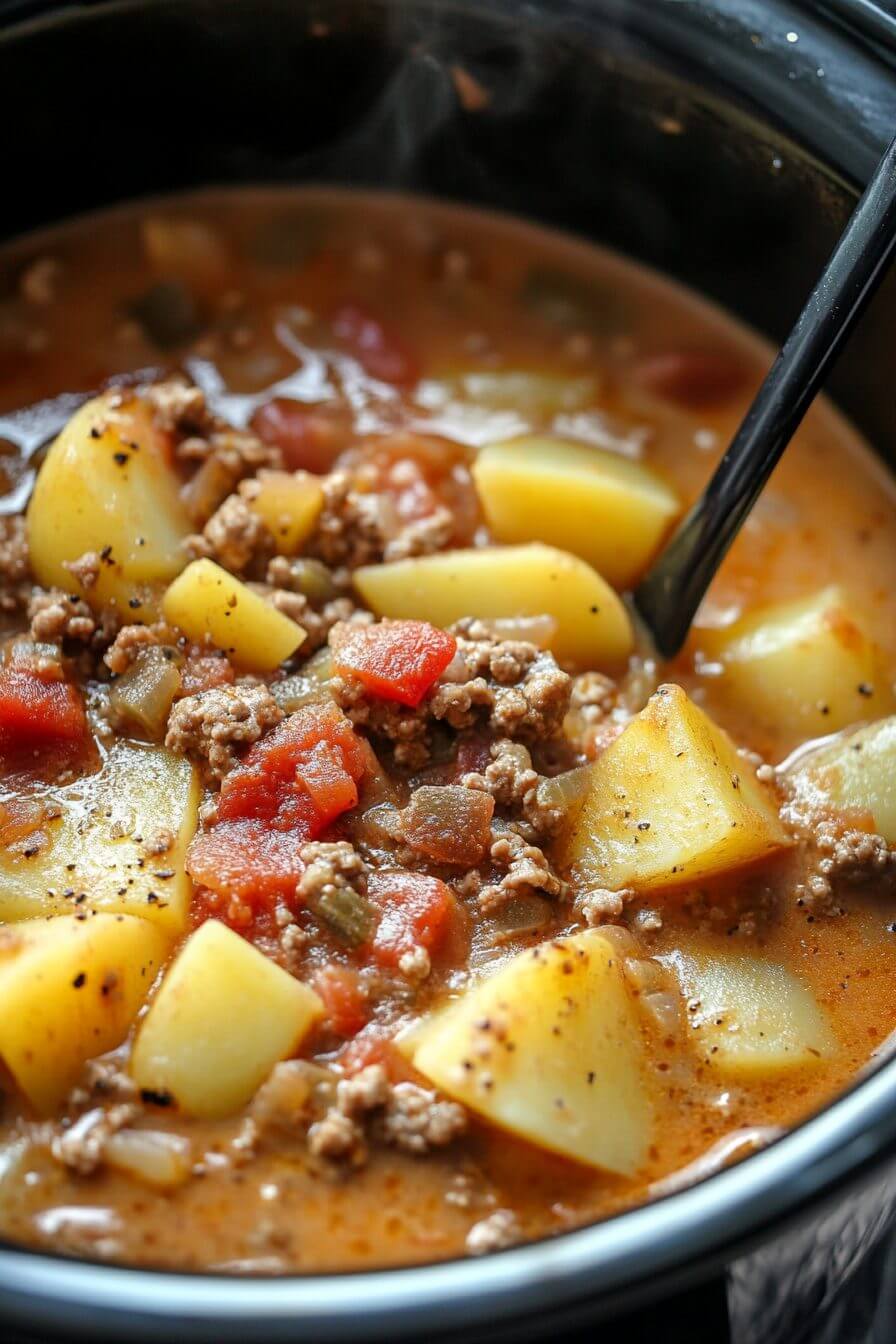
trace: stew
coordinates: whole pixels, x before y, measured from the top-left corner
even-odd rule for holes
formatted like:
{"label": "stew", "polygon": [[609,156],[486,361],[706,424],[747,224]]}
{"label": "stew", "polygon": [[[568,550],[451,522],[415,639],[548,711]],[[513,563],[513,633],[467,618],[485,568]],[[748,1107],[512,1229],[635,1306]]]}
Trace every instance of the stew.
{"label": "stew", "polygon": [[602,1218],[741,1159],[824,1105],[883,1053],[895,1027],[896,493],[866,446],[828,404],[816,405],[728,558],[678,660],[658,663],[636,625],[627,595],[709,474],[770,359],[767,347],[700,299],[608,253],[504,219],[394,196],[235,190],[123,208],[8,246],[0,255],[0,1087],[0,1232],[17,1242],[110,1262],[253,1273],[356,1269],[481,1253]]}

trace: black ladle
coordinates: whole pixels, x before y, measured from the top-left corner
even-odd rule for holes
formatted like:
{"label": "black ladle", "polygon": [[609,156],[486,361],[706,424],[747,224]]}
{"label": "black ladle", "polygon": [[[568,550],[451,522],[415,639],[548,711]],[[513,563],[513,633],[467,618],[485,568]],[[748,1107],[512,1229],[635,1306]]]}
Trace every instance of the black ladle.
{"label": "black ladle", "polygon": [[896,138],[884,154],[820,278],[709,483],[636,590],[633,598],[660,655],[671,658],[681,649],[699,605],[715,573],[866,306],[880,284],[896,248]]}

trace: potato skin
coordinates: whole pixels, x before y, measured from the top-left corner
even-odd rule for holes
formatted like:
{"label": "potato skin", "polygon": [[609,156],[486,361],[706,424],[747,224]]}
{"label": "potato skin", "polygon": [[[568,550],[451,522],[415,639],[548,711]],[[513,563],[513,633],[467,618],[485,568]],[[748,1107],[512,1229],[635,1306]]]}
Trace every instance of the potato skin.
{"label": "potato skin", "polygon": [[[179,494],[179,480],[171,462],[168,438],[154,424],[150,407],[135,396],[126,399],[118,392],[108,392],[86,403],[70,420],[51,447],[37,479],[27,515],[29,549],[33,571],[40,584],[78,594],[96,608],[112,603],[131,621],[154,617],[162,588],[184,567],[181,541],[192,530]],[[85,588],[64,565],[92,551],[103,558],[95,584]]]}
{"label": "potato skin", "polygon": [[507,543],[538,541],[561,546],[584,559],[618,590],[631,587],[647,567],[680,507],[673,490],[647,467],[611,452],[550,437],[526,437],[486,446],[475,459],[472,472],[489,527],[497,540]]}
{"label": "potato skin", "polygon": [[190,936],[167,973],[139,1029],[131,1056],[131,1073],[139,1087],[171,1095],[181,1110],[192,1116],[214,1118],[232,1114],[248,1102],[276,1063],[294,1053],[310,1028],[324,1012],[319,996],[226,926],[211,919]]}
{"label": "potato skin", "polygon": [[633,649],[634,637],[630,619],[617,594],[594,569],[578,557],[553,547],[537,544],[501,547],[477,547],[358,568],[353,577],[361,598],[378,616],[425,620],[444,628],[466,616],[496,618],[549,615],[556,620],[556,630],[549,646],[559,660],[590,668],[618,667]]}
{"label": "potato skin", "polygon": [[162,604],[165,620],[180,628],[191,639],[200,644],[208,637],[241,667],[257,671],[272,671],[302,644],[306,633],[302,627],[281,613],[229,572],[209,559],[200,559],[192,562],[166,591]]}
{"label": "potato skin", "polygon": [[146,921],[125,915],[98,914],[31,920],[0,929],[0,1055],[37,1114],[52,1115],[75,1084],[86,1061],[118,1046],[126,1037],[140,1007],[168,953],[171,941],[163,931]]}
{"label": "potato skin", "polygon": [[749,864],[788,844],[773,797],[756,778],[753,768],[738,755],[732,741],[675,684],[662,687],[591,768],[591,787],[583,807],[560,848],[559,862],[566,865],[584,890],[590,887],[650,889],[676,887]]}

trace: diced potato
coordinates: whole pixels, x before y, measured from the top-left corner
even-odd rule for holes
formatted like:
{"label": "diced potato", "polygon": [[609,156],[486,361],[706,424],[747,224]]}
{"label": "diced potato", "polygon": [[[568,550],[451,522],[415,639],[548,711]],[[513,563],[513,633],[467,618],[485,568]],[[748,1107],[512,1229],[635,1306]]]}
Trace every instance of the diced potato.
{"label": "diced potato", "polygon": [[796,740],[837,730],[854,722],[876,718],[893,709],[895,702],[891,683],[884,674],[879,653],[850,595],[833,585],[799,601],[778,604],[753,611],[723,630],[700,633],[703,652],[722,664],[721,688],[764,726]]}
{"label": "diced potato", "polygon": [[590,375],[573,377],[525,370],[474,371],[429,381],[428,388],[432,396],[440,392],[443,400],[458,400],[495,411],[517,411],[521,416],[542,419],[561,413],[575,412],[594,405],[599,383]]}
{"label": "diced potato", "polygon": [[579,886],[638,890],[677,886],[731,870],[765,857],[788,843],[772,796],[757,779],[751,766],[738,755],[730,738],[691,701],[679,686],[662,686],[645,707],[591,767],[591,792],[561,848],[560,862],[566,862]]}
{"label": "diced potato", "polygon": [[799,753],[788,772],[801,794],[816,797],[820,803],[829,802],[837,809],[869,819],[874,828],[892,847],[896,842],[896,717],[889,717],[838,735],[813,750]]}
{"label": "diced potato", "polygon": [[[83,406],[72,418],[51,447],[37,478],[26,520],[32,569],[40,584],[76,593],[97,608],[114,602],[130,622],[155,615],[162,588],[183,569],[182,540],[192,529],[179,495],[179,481],[171,463],[168,439],[154,424],[149,406],[134,396],[118,404],[119,393],[106,393]],[[65,566],[88,552],[96,552],[103,557],[97,582],[86,589]]]}
{"label": "diced potato", "polygon": [[85,1062],[122,1043],[169,949],[169,940],[159,928],[143,920],[123,915],[98,914],[33,920],[0,929],[0,1055],[27,1099],[39,1114],[51,1114],[75,1084]]}
{"label": "diced potato", "polygon": [[323,1005],[316,994],[227,927],[216,921],[207,921],[188,939],[166,976],[139,1029],[131,1060],[131,1073],[140,1087],[171,1096],[183,1111],[197,1117],[222,1117],[241,1109],[279,1061],[293,1054],[312,1025],[323,1015]]}
{"label": "diced potato", "polygon": [[268,470],[260,472],[245,493],[249,507],[261,517],[273,537],[278,555],[294,556],[313,531],[323,504],[323,489],[319,479],[309,472],[299,471],[292,473]]}
{"label": "diced potato", "polygon": [[[59,813],[44,820],[36,811],[33,832],[0,850],[0,922],[20,921],[48,914],[61,915],[77,909],[137,915],[151,922],[172,939],[185,929],[191,888],[184,866],[185,852],[196,828],[201,792],[196,772],[189,762],[162,747],[119,741],[113,745],[100,772],[52,791],[46,799],[47,809]],[[149,850],[163,833],[170,833],[174,843],[157,853]]]}
{"label": "diced potato", "polygon": [[836,1039],[813,994],[788,968],[757,955],[730,952],[727,948],[715,948],[710,951],[673,953],[663,960],[673,968],[693,1009],[686,1014],[697,1050],[713,1068],[730,1075],[749,1078],[814,1064],[836,1050]]}
{"label": "diced potato", "polygon": [[489,445],[479,453],[472,470],[486,519],[496,540],[507,543],[539,541],[562,546],[587,561],[618,589],[630,587],[646,567],[680,508],[674,492],[648,468],[615,453],[550,437],[530,437]]}
{"label": "diced potato", "polygon": [[645,1072],[645,1048],[641,1027],[614,948],[596,929],[521,952],[398,1042],[417,1070],[439,1088],[494,1124],[555,1153],[609,1171],[631,1176],[643,1165],[651,1139],[652,1113]]}
{"label": "diced potato", "polygon": [[165,592],[162,611],[167,622],[177,626],[192,640],[200,642],[208,638],[242,667],[258,671],[273,671],[300,646],[306,634],[303,628],[278,611],[245,584],[211,560],[201,559],[192,562]]}
{"label": "diced potato", "polygon": [[603,667],[618,664],[632,651],[633,635],[630,619],[618,596],[593,568],[579,558],[556,548],[535,543],[516,547],[471,548],[358,568],[353,579],[364,603],[382,617],[424,619],[444,628],[465,616],[492,618],[550,615],[557,623],[549,645],[557,658],[588,667]]}

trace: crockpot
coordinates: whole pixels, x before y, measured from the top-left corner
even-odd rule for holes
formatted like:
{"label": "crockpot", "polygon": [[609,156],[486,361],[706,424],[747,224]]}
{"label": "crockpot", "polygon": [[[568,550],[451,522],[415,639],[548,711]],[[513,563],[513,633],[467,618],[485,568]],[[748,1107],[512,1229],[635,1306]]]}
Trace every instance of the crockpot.
{"label": "crockpot", "polygon": [[[419,191],[514,212],[594,238],[694,285],[775,340],[783,337],[896,124],[896,22],[868,0],[797,4],[763,0],[134,0],[49,6],[28,0],[0,0],[0,116],[4,194],[0,230],[6,236],[116,200],[210,183],[327,181]],[[894,1338],[896,1316],[877,1292],[879,1336],[845,1293],[887,1261],[889,1224],[896,1220],[896,1060],[872,1070],[831,1106],[756,1156],[643,1208],[574,1232],[481,1259],[351,1275],[242,1280],[81,1263],[0,1244],[0,1335],[4,1340],[181,1341],[519,1341],[566,1334],[626,1312],[630,1328],[661,1330],[671,1344],[674,1304],[689,1300],[712,1340],[724,1339],[725,1283],[735,1344]],[[896,343],[896,283],[890,278],[839,366],[830,390],[882,455],[896,463],[892,362]],[[459,67],[489,94],[483,107],[463,107],[454,77]]]}

